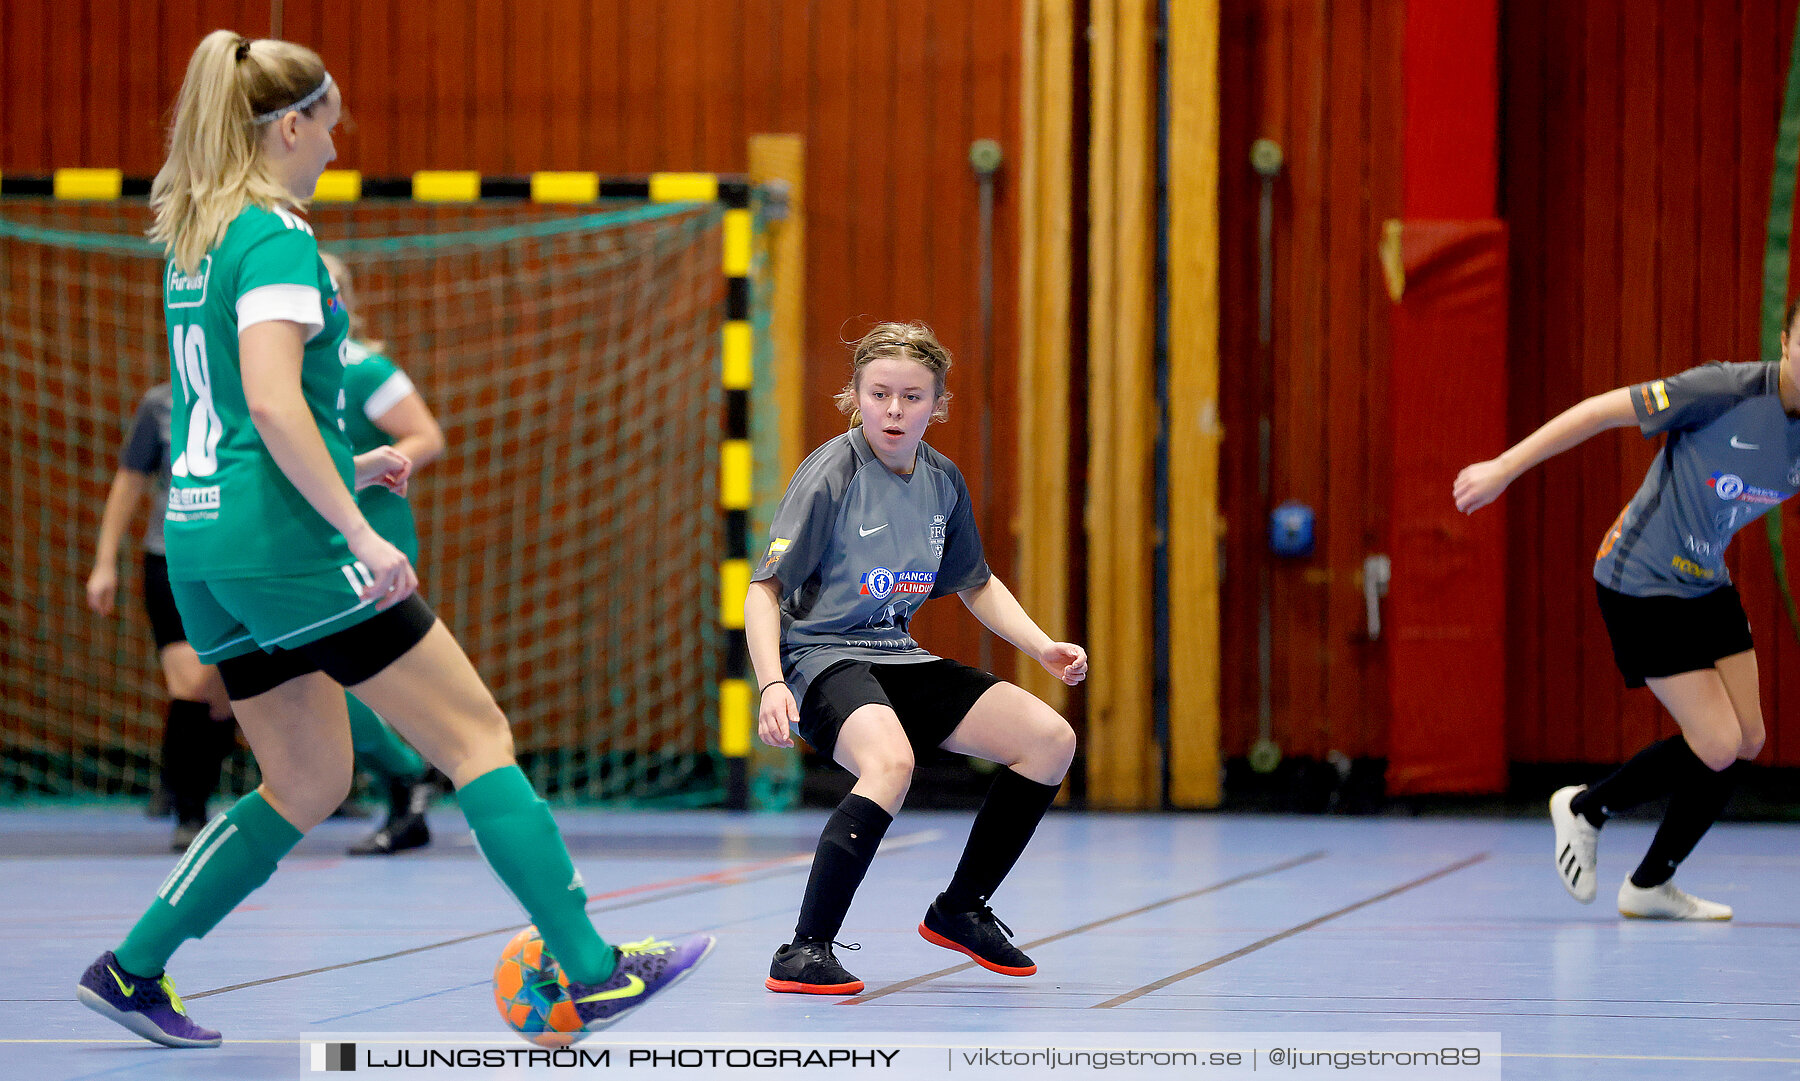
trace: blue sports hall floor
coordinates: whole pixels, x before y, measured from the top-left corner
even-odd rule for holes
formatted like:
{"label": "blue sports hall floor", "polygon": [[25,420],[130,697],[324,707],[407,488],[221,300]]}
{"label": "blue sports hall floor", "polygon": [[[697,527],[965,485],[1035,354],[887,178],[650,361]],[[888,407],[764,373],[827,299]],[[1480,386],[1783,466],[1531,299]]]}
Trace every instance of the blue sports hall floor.
{"label": "blue sports hall floor", "polygon": [[[1243,1033],[1499,1033],[1504,1078],[1800,1078],[1800,832],[1788,825],[1723,824],[1713,830],[1676,880],[1691,891],[1736,907],[1733,923],[1689,924],[1621,920],[1611,895],[1650,839],[1649,823],[1616,821],[1602,835],[1600,900],[1584,907],[1566,896],[1552,870],[1547,822],[1494,819],[1052,814],[993,904],[1041,969],[1032,979],[995,976],[921,940],[914,927],[956,862],[970,817],[956,812],[901,813],[839,936],[863,949],[839,955],[868,987],[854,999],[769,994],[762,985],[772,950],[789,935],[824,812],[763,814],[559,811],[591,896],[590,913],[609,939],[710,931],[720,946],[693,977],[607,1033],[758,1033],[824,1039],[835,1033],[1150,1033],[1220,1035]],[[205,940],[187,944],[170,966],[194,1018],[226,1035],[219,1050],[173,1051],[151,1046],[78,1005],[71,992],[84,966],[122,936],[172,866],[167,822],[150,822],[127,807],[0,809],[0,887],[6,955],[0,1077],[26,1080],[304,1077],[303,1048],[330,1033],[502,1033],[488,987],[495,955],[524,917],[482,863],[454,806],[439,805],[432,848],[388,859],[341,855],[372,823],[334,819],[306,838],[270,882]],[[1452,1073],[1343,1074],[1434,1078]]]}

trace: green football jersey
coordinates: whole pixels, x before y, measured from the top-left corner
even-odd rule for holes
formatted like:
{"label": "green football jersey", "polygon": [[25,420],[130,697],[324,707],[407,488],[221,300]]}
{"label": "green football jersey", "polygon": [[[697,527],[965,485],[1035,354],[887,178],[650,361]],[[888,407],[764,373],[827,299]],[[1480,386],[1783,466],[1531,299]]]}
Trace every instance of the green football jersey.
{"label": "green football jersey", "polygon": [[[356,340],[349,340],[344,354],[345,432],[356,455],[393,443],[393,438],[374,422],[416,391],[408,376],[384,355],[374,353]],[[418,540],[414,516],[409,501],[380,485],[372,485],[357,492],[357,502],[374,530],[417,562]]]}
{"label": "green football jersey", "polygon": [[353,484],[353,457],[343,423],[343,352],[348,322],[309,225],[294,212],[246,207],[191,276],[170,263],[165,267],[165,312],[172,357],[171,488],[164,522],[170,578],[181,581],[300,575],[353,563],[347,543],[286,478],[263,443],[248,411],[240,370],[239,330],[259,322],[281,319],[302,324],[308,332],[301,377],[303,395],[346,486]]}

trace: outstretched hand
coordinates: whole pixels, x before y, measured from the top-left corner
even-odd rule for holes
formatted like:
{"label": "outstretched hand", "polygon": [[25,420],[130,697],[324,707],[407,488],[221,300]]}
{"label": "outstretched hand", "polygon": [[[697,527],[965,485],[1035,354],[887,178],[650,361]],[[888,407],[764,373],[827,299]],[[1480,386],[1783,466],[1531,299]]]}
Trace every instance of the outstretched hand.
{"label": "outstretched hand", "polygon": [[1509,485],[1512,478],[1506,468],[1499,459],[1471,464],[1458,473],[1453,485],[1453,492],[1456,508],[1466,514],[1470,513],[1493,502]]}
{"label": "outstretched hand", "polygon": [[1088,667],[1088,658],[1084,649],[1079,645],[1063,642],[1052,642],[1038,657],[1039,663],[1053,676],[1069,686],[1075,686],[1086,678]]}

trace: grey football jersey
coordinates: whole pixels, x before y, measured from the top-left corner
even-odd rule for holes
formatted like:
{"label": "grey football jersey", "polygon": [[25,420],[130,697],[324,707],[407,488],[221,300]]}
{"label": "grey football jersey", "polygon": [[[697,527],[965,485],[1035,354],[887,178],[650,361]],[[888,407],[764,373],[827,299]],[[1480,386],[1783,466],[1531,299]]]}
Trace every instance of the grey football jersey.
{"label": "grey football jersey", "polygon": [[162,507],[166,506],[171,481],[170,436],[172,405],[172,386],[167,382],[152,387],[143,397],[136,411],[131,429],[121,453],[120,464],[122,468],[151,476],[150,505],[155,508],[149,516],[142,543],[146,553],[165,555]]}
{"label": "grey football jersey", "polygon": [[1629,388],[1641,431],[1647,437],[1668,432],[1667,444],[1651,466],[1641,486],[1604,538],[1596,558],[1594,577],[1601,585],[1632,596],[1700,596],[1730,583],[1723,550],[1737,532],[1800,489],[1800,422],[1787,416],[1780,401],[1778,364],[1751,362],[1707,365]]}
{"label": "grey football jersey", "polygon": [[816,449],[794,474],[774,517],[768,551],[752,580],[777,579],[781,596],[783,673],[797,698],[802,700],[812,680],[841,659],[910,664],[937,659],[910,637],[909,621],[924,600],[980,586],[990,578],[964,478],[952,462],[922,441],[912,475],[898,476],[879,461],[858,427]]}

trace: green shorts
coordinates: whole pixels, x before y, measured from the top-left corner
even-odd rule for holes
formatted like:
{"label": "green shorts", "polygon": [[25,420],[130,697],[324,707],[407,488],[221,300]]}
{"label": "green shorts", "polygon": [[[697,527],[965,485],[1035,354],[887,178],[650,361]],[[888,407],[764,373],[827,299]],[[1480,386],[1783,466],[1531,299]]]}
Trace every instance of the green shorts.
{"label": "green shorts", "polygon": [[297,648],[367,620],[377,614],[376,601],[360,599],[360,568],[353,565],[299,576],[201,581],[172,581],[170,585],[188,639],[203,663],[212,664],[261,649],[267,651]]}

